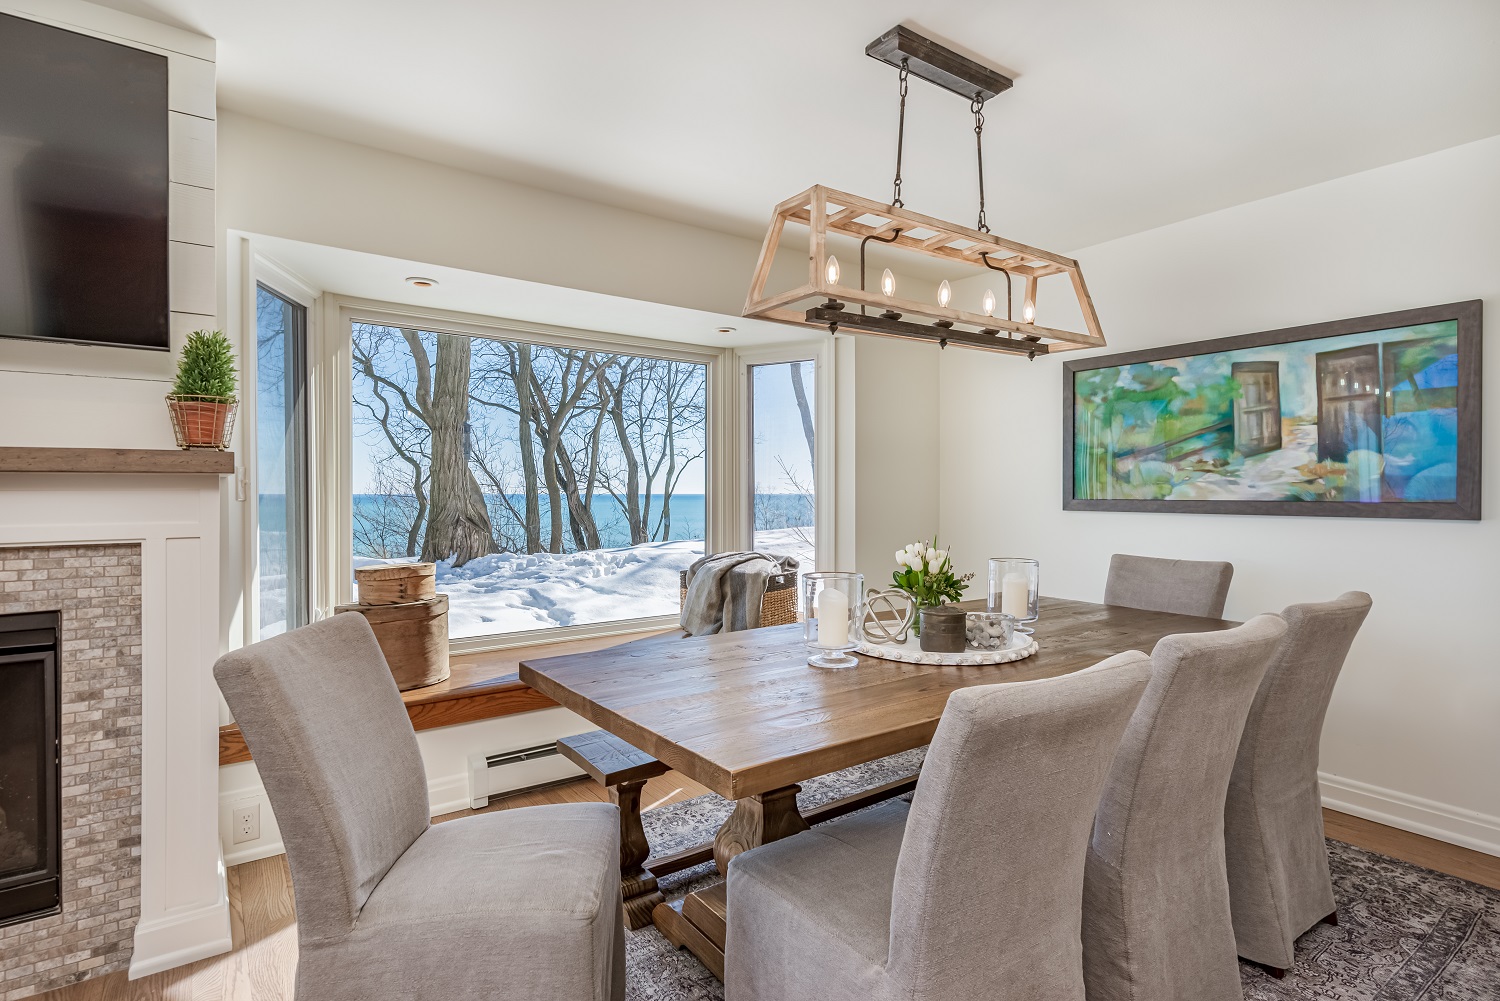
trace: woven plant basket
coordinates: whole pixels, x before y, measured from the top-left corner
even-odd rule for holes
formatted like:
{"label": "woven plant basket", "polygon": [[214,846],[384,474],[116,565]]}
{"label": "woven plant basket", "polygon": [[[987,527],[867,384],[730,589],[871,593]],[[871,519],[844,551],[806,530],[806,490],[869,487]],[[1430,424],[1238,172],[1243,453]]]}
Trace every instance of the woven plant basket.
{"label": "woven plant basket", "polygon": [[178,447],[184,449],[200,448],[227,449],[232,434],[238,401],[231,397],[223,397],[170,394],[166,397]]}

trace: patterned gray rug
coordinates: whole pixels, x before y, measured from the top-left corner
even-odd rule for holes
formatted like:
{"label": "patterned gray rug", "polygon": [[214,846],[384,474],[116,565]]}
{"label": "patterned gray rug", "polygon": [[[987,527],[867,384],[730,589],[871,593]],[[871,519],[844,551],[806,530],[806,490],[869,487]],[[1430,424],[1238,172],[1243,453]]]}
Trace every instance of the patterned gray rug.
{"label": "patterned gray rug", "polygon": [[[1337,842],[1328,842],[1340,922],[1336,927],[1321,924],[1298,940],[1295,968],[1280,982],[1250,964],[1240,966],[1245,999],[1255,1001],[1500,1001],[1500,892]],[[723,1001],[722,985],[687,951],[674,949],[653,927],[627,933],[628,998],[637,1001]],[[646,812],[643,822],[655,853],[670,853],[706,841],[729,814],[732,804],[715,796],[705,796]],[[918,770],[925,750],[917,750],[805,782],[798,802],[803,810]],[[669,900],[718,879],[711,862],[663,880],[660,886]]]}

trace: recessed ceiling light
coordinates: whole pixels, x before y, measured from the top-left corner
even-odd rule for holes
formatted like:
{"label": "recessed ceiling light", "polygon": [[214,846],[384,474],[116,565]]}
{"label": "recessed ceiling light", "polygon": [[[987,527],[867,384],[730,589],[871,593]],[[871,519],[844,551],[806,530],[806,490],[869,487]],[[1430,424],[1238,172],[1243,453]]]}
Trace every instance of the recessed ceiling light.
{"label": "recessed ceiling light", "polygon": [[405,279],[407,283],[417,287],[426,288],[435,286],[440,283],[435,279],[417,276],[412,276]]}
{"label": "recessed ceiling light", "polygon": [[722,335],[727,335],[736,332],[737,327],[729,326],[723,326],[716,329],[716,332]]}

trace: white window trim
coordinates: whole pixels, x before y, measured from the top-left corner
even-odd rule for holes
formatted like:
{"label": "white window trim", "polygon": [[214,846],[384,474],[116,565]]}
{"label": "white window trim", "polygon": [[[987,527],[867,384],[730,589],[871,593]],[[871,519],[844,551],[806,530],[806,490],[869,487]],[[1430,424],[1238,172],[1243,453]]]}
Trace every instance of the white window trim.
{"label": "white window trim", "polygon": [[[367,322],[545,345],[625,352],[706,365],[708,408],[705,531],[708,552],[721,551],[742,544],[737,504],[740,475],[737,397],[735,351],[582,329],[328,294],[323,296],[323,335],[315,352],[310,335],[309,383],[320,441],[329,442],[313,478],[328,489],[314,491],[315,518],[328,520],[321,551],[329,571],[314,586],[319,599],[315,617],[331,613],[334,605],[352,601],[352,434],[353,416],[352,323]],[[453,653],[468,653],[545,643],[670,629],[679,623],[676,614],[454,639],[449,644]],[[790,360],[807,359],[805,350]],[[820,421],[823,392],[819,384]]]}
{"label": "white window trim", "polygon": [[[258,437],[257,388],[258,384],[257,317],[257,288],[262,283],[280,295],[306,309],[306,344],[309,357],[308,376],[306,475],[312,488],[319,455],[325,451],[316,429],[313,400],[311,358],[318,335],[321,292],[292,271],[250,249],[248,242],[242,240],[239,257],[245,272],[241,300],[240,402],[237,421],[242,455],[239,461],[243,482],[243,571],[244,586],[242,644],[256,642],[260,618],[259,595],[259,486],[257,473]],[[308,575],[314,586],[310,594],[310,618],[319,618],[319,592],[316,585],[320,578],[317,540],[319,536],[318,497],[310,495],[308,509]]]}
{"label": "white window trim", "polygon": [[738,458],[735,521],[738,548],[753,548],[753,506],[748,492],[753,489],[753,423],[751,409],[753,398],[749,383],[751,367],[799,361],[812,361],[814,365],[815,466],[814,471],[816,568],[824,571],[836,567],[834,530],[836,509],[835,482],[835,372],[832,336],[736,350],[736,428],[734,453]]}

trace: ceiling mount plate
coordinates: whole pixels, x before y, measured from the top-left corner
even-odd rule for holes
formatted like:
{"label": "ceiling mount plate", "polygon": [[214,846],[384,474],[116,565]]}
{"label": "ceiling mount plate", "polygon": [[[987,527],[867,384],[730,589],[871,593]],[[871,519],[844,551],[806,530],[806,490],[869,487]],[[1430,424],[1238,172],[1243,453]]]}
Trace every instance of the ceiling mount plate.
{"label": "ceiling mount plate", "polygon": [[1013,87],[1013,80],[999,72],[974,61],[908,28],[898,25],[870,43],[865,50],[867,55],[899,69],[903,60],[907,60],[911,74],[970,100],[977,97],[984,102]]}

